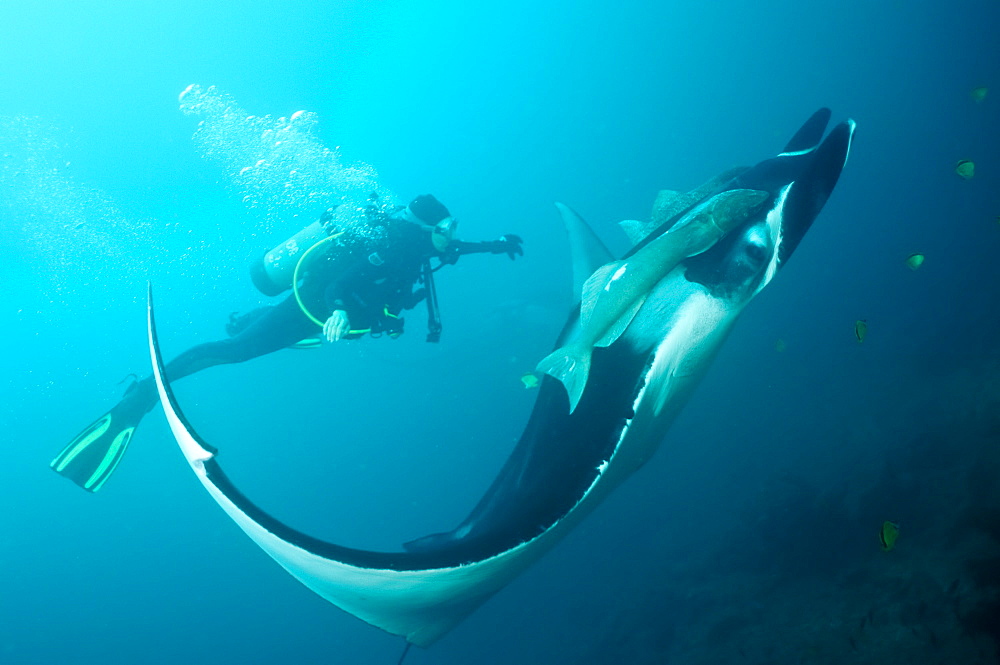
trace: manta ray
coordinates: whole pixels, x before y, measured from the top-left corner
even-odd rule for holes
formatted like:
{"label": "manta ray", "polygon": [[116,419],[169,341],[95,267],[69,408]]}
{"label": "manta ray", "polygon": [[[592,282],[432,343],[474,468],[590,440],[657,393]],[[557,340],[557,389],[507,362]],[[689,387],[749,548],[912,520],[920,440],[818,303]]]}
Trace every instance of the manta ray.
{"label": "manta ray", "polygon": [[[831,111],[821,108],[802,126],[779,155],[711,182],[666,206],[671,212],[645,225],[635,222],[626,225],[637,245],[618,261],[655,278],[641,280],[639,305],[607,307],[612,312],[628,311],[628,319],[607,345],[593,345],[588,375],[574,410],[562,381],[544,375],[535,404],[520,439],[496,477],[466,518],[451,531],[429,535],[405,544],[401,552],[357,550],[321,540],[298,531],[268,514],[226,476],[214,447],[201,438],[182,413],[164,373],[156,329],[151,289],[148,304],[148,341],[158,392],[173,434],[198,479],[223,510],[285,570],[323,598],[356,617],[421,647],[435,642],[550,549],[627,478],[649,460],[746,306],[787,262],[831,194],[846,163],[856,125],[850,119],[838,125],[824,138]],[[706,249],[688,257],[686,252],[643,251],[686,223],[685,216],[713,197],[739,189],[765,193],[763,204],[742,208],[737,225]],[[598,269],[615,260],[582,219],[566,206],[559,206],[575,252],[574,269],[578,288]],[[581,336],[581,311],[595,304],[584,302],[572,311],[553,349],[570,345]],[[669,264],[654,264],[668,254]]]}

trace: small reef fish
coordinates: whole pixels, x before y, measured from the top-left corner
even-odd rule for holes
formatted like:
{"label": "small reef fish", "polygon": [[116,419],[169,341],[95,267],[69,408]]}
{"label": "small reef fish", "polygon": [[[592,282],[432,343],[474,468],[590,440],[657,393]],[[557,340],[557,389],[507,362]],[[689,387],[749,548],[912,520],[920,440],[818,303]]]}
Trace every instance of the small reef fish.
{"label": "small reef fish", "polygon": [[985,86],[979,86],[972,89],[970,95],[975,102],[979,103],[983,102],[988,92],[988,88]]}
{"label": "small reef fish", "polygon": [[868,328],[866,320],[857,320],[855,324],[855,335],[858,343],[863,343],[867,333],[867,328]]}
{"label": "small reef fish", "polygon": [[960,177],[966,180],[969,180],[973,178],[975,174],[975,164],[970,160],[959,160],[956,164],[955,171]]}
{"label": "small reef fish", "polygon": [[900,528],[898,524],[890,521],[884,521],[879,531],[878,536],[882,550],[888,552],[894,548],[899,536]]}
{"label": "small reef fish", "polygon": [[919,253],[915,253],[910,255],[906,258],[905,263],[910,269],[915,271],[921,267],[925,260],[925,255]]}

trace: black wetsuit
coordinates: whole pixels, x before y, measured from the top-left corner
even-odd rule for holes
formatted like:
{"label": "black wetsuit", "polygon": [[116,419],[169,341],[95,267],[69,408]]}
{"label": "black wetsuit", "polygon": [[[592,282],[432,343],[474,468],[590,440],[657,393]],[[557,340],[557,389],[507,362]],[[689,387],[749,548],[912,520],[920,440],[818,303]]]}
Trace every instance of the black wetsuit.
{"label": "black wetsuit", "polygon": [[[429,231],[410,222],[393,217],[383,217],[376,222],[384,231],[376,249],[367,243],[343,243],[332,247],[308,269],[299,291],[304,305],[317,319],[325,321],[335,309],[347,311],[353,337],[384,333],[395,336],[402,332],[401,312],[414,307],[426,297],[426,289],[414,290],[426,262],[434,256],[444,263],[453,263],[463,253],[511,253],[511,247],[507,240],[479,243],[454,243],[443,253],[434,248]],[[262,307],[232,321],[229,327],[231,337],[191,347],[167,364],[165,370],[167,377],[174,381],[215,365],[239,363],[286,348],[321,333],[321,328],[304,314],[294,295],[290,295],[277,305]],[[137,383],[126,393],[125,400],[139,400],[148,404],[147,412],[155,406],[157,399],[154,381],[149,377]]]}
{"label": "black wetsuit", "polygon": [[317,318],[324,319],[337,309],[347,311],[352,330],[397,335],[402,332],[402,320],[397,318],[402,311],[415,307],[425,296],[425,290],[414,291],[414,286],[420,281],[425,263],[433,256],[443,260],[445,255],[435,248],[428,231],[412,223],[389,216],[379,224],[385,235],[376,248],[362,243],[333,248],[310,266],[300,291],[303,302]]}

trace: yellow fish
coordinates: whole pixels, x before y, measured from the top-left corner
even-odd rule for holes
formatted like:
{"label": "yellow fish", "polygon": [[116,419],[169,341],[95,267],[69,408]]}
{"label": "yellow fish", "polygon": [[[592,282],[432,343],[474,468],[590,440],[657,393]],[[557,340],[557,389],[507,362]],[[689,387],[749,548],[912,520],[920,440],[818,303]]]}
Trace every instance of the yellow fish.
{"label": "yellow fish", "polygon": [[858,343],[862,343],[864,341],[867,331],[867,324],[866,320],[857,320],[855,326],[855,333]]}
{"label": "yellow fish", "polygon": [[959,160],[956,165],[955,171],[962,179],[968,180],[974,177],[975,169],[975,164],[970,160]]}
{"label": "yellow fish", "polygon": [[900,531],[899,525],[890,521],[884,521],[879,531],[878,536],[882,550],[887,552],[893,549],[898,539]]}
{"label": "yellow fish", "polygon": [[786,350],[787,346],[786,342],[782,339],[777,339],[775,343],[775,350],[778,352],[783,352]]}
{"label": "yellow fish", "polygon": [[539,377],[533,372],[527,372],[520,377],[521,382],[524,384],[525,389],[530,389],[537,388],[540,383]]}
{"label": "yellow fish", "polygon": [[977,103],[981,103],[985,98],[988,92],[988,88],[985,86],[979,86],[972,89],[971,94],[972,99]]}
{"label": "yellow fish", "polygon": [[916,270],[921,267],[925,259],[925,255],[918,253],[914,253],[907,257],[905,261],[906,265],[912,270]]}

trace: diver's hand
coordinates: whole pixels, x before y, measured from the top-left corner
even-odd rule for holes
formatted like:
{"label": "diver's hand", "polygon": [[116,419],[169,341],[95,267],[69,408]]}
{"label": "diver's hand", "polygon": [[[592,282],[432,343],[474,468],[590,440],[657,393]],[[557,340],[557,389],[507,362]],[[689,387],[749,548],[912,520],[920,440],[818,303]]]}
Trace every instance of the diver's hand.
{"label": "diver's hand", "polygon": [[496,241],[499,250],[493,253],[506,253],[512,261],[518,256],[523,256],[522,240],[519,236],[512,234],[506,234]]}
{"label": "diver's hand", "polygon": [[328,342],[335,342],[340,340],[349,332],[350,328],[349,318],[347,314],[344,310],[335,310],[327,320],[323,327],[323,334]]}

